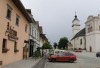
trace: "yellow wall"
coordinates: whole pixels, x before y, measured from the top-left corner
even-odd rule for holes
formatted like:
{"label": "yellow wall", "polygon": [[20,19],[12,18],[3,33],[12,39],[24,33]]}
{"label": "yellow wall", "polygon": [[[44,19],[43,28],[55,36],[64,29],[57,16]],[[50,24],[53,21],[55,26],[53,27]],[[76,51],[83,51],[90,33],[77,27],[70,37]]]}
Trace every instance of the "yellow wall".
{"label": "yellow wall", "polygon": [[[0,0],[0,62],[2,60],[3,61],[3,65],[5,65],[11,63],[15,61],[21,60],[23,57],[23,52],[24,40],[28,40],[28,32],[29,32],[28,30],[26,34],[25,29],[25,25],[27,24],[28,26],[28,21],[26,19],[15,5],[11,0]],[[9,40],[7,40],[7,46],[10,50],[6,53],[2,53],[2,42],[3,38],[9,39],[7,38],[9,37],[5,36],[5,32],[7,28],[7,22],[9,22],[10,26],[14,27],[14,30],[17,31],[17,36],[19,39],[17,41],[17,49],[20,51],[16,53],[14,53],[14,42]],[[7,8],[7,4],[9,4],[12,9],[11,20],[11,21],[6,18]],[[16,15],[17,13],[20,17],[19,22],[19,27],[15,25],[16,21]]]}

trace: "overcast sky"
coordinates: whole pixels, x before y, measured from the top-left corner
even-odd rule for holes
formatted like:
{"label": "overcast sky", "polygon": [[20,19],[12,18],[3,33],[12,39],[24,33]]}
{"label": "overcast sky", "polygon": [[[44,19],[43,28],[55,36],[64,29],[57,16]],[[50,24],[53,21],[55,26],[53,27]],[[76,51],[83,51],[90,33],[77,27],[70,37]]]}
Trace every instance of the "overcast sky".
{"label": "overcast sky", "polygon": [[88,16],[91,15],[98,16],[96,15],[100,14],[100,0],[21,0],[26,9],[31,9],[32,11],[32,12],[34,19],[40,22],[39,24],[43,27],[43,31],[45,35],[46,34],[47,37],[51,43],[58,42],[61,37],[66,37],[70,40],[73,36],[72,35],[72,19],[73,21],[75,14],[75,10],[78,17],[79,21],[80,19],[81,29],[85,27],[85,24],[84,24],[86,21]]}

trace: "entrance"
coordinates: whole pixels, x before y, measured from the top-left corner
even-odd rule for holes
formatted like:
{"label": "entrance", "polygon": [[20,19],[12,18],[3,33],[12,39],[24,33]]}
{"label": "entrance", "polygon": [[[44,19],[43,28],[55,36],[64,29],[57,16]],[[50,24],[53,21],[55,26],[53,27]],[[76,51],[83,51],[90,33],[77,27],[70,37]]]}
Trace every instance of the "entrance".
{"label": "entrance", "polygon": [[23,59],[27,59],[27,48],[25,47],[23,47]]}
{"label": "entrance", "polygon": [[92,52],[92,47],[90,45],[90,52]]}
{"label": "entrance", "polygon": [[29,49],[29,57],[33,57],[34,51],[33,53],[34,47],[34,42],[31,38],[30,40],[30,44]]}
{"label": "entrance", "polygon": [[33,45],[30,45],[29,53],[29,57],[32,57],[33,55]]}

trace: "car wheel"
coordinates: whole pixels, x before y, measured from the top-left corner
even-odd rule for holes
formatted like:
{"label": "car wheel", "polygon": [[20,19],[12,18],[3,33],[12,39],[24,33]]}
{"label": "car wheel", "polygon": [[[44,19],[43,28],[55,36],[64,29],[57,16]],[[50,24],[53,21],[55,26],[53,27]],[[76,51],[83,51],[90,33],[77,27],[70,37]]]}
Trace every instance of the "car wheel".
{"label": "car wheel", "polygon": [[72,63],[75,61],[72,59],[70,59],[69,62]]}
{"label": "car wheel", "polygon": [[52,62],[55,62],[57,60],[55,59],[51,59]]}

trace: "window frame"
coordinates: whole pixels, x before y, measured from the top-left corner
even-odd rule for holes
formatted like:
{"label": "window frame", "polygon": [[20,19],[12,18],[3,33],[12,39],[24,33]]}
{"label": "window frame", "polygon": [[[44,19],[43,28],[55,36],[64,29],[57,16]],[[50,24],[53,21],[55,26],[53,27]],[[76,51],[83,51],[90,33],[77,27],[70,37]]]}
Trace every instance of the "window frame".
{"label": "window frame", "polygon": [[80,39],[80,45],[82,45],[82,39]]}
{"label": "window frame", "polygon": [[10,20],[11,20],[12,9],[7,3],[7,7],[6,18]]}
{"label": "window frame", "polygon": [[7,48],[7,39],[3,38],[2,45],[2,50],[6,48]]}
{"label": "window frame", "polygon": [[16,25],[19,26],[19,21],[20,17],[17,13],[16,15]]}

